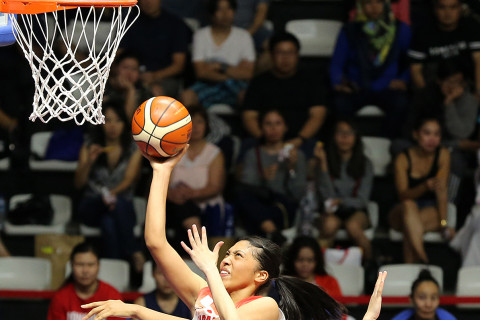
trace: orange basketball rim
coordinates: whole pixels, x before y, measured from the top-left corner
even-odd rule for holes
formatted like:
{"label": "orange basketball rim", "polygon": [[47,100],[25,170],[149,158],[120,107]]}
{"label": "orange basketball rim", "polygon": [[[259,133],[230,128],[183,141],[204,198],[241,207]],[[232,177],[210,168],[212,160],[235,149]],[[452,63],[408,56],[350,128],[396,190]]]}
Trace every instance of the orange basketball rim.
{"label": "orange basketball rim", "polygon": [[92,0],[88,1],[82,0],[59,0],[61,1],[43,0],[2,0],[0,3],[0,12],[4,13],[27,14],[34,14],[58,11],[59,10],[76,8],[81,7],[88,7],[92,6],[97,7],[129,7],[137,4],[137,0]]}

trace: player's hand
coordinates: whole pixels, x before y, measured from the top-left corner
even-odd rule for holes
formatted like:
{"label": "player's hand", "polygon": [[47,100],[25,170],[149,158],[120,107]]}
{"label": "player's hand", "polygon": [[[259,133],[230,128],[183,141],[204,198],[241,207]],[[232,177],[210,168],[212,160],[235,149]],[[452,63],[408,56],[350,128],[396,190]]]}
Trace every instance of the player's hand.
{"label": "player's hand", "polygon": [[152,157],[147,154],[142,150],[142,153],[144,157],[148,159],[154,171],[159,170],[166,170],[170,172],[186,153],[189,147],[189,144],[187,144],[182,151],[181,151],[176,155],[171,157],[163,158],[156,158]]}
{"label": "player's hand", "polygon": [[220,248],[224,243],[223,240],[217,243],[212,252],[208,246],[206,228],[202,226],[202,236],[200,237],[198,230],[195,224],[188,231],[188,235],[191,248],[189,248],[182,240],[181,244],[184,249],[190,256],[194,262],[198,267],[201,271],[205,273],[213,268],[216,270],[217,266],[218,256]]}
{"label": "player's hand", "polygon": [[384,272],[380,272],[375,285],[374,291],[370,299],[367,311],[364,316],[362,320],[375,320],[379,317],[381,309],[382,299],[382,295],[385,279],[387,275],[387,271],[382,271]]}
{"label": "player's hand", "polygon": [[110,300],[106,301],[95,302],[80,306],[84,309],[92,309],[87,315],[82,318],[82,320],[86,320],[91,318],[95,320],[100,320],[105,319],[109,317],[118,317],[127,318],[135,316],[135,311],[138,306],[131,304],[127,304],[119,300]]}

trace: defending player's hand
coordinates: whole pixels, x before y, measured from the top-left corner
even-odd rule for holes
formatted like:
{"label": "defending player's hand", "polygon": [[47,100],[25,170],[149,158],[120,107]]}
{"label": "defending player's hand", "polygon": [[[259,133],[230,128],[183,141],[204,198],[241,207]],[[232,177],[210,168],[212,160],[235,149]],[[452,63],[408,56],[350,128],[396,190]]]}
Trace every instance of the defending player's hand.
{"label": "defending player's hand", "polygon": [[110,300],[106,301],[102,301],[90,303],[80,306],[85,309],[93,308],[87,315],[82,318],[82,320],[86,320],[93,316],[92,320],[100,320],[105,319],[112,316],[117,317],[122,317],[127,318],[135,316],[135,309],[136,305],[128,304],[125,303],[120,300]]}
{"label": "defending player's hand", "polygon": [[220,247],[224,244],[223,240],[217,243],[212,252],[208,247],[208,243],[206,231],[206,227],[202,227],[202,235],[201,239],[196,225],[193,225],[191,229],[188,230],[188,235],[191,248],[189,248],[182,240],[181,244],[184,249],[190,256],[194,262],[199,268],[202,272],[206,273],[210,268],[217,268],[217,264],[219,251]]}
{"label": "defending player's hand", "polygon": [[375,320],[379,317],[381,309],[382,299],[382,295],[385,279],[387,275],[387,271],[384,271],[379,273],[372,296],[371,296],[367,311],[364,316],[363,320]]}

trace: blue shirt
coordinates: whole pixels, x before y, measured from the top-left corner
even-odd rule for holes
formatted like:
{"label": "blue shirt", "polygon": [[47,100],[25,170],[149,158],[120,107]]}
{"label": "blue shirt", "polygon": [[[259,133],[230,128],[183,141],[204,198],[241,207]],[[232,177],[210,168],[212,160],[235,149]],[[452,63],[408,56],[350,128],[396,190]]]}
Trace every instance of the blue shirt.
{"label": "blue shirt", "polygon": [[367,37],[362,37],[361,23],[352,22],[343,27],[338,37],[335,49],[331,60],[330,71],[330,77],[333,86],[341,84],[343,79],[356,83],[362,89],[377,92],[388,88],[391,81],[396,79],[407,82],[409,79],[409,72],[407,54],[411,37],[411,32],[409,26],[402,22],[397,22],[396,36],[386,60],[382,66],[376,68],[370,65],[368,69],[362,66],[367,58],[363,56],[356,43],[353,39],[361,39],[368,41]]}
{"label": "blue shirt", "polygon": [[[415,311],[413,308],[411,308],[403,311],[395,316],[392,320],[408,320],[413,319]],[[444,309],[440,308],[436,308],[436,317],[440,320],[457,320],[453,315]]]}

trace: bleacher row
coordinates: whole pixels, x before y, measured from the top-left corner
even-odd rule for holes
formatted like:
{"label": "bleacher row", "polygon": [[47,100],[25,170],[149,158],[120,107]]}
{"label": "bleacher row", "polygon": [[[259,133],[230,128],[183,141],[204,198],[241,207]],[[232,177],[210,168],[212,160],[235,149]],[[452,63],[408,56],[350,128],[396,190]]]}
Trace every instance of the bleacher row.
{"label": "bleacher row", "polygon": [[[0,290],[47,291],[51,289],[51,263],[48,259],[33,257],[2,257],[0,261]],[[443,270],[437,266],[428,266],[416,264],[396,264],[380,266],[379,270],[386,270],[388,274],[388,280],[385,285],[383,293],[384,297],[401,297],[410,295],[410,286],[422,268],[428,267],[434,277],[438,282],[441,288],[443,287]],[[326,266],[328,272],[338,279],[343,295],[351,297],[364,295],[364,272],[363,267],[357,265],[331,264]],[[128,263],[122,260],[101,258],[100,263],[99,279],[109,283],[121,292],[129,292],[130,267]],[[480,296],[480,266],[461,268],[458,273],[458,280],[455,294],[459,297],[465,297]],[[148,261],[144,266],[142,284],[137,292],[146,293],[155,289],[155,281],[152,275],[152,262]],[[191,269],[203,278],[206,277],[191,260],[185,260]],[[65,267],[65,279],[70,275],[71,268],[68,262]]]}

